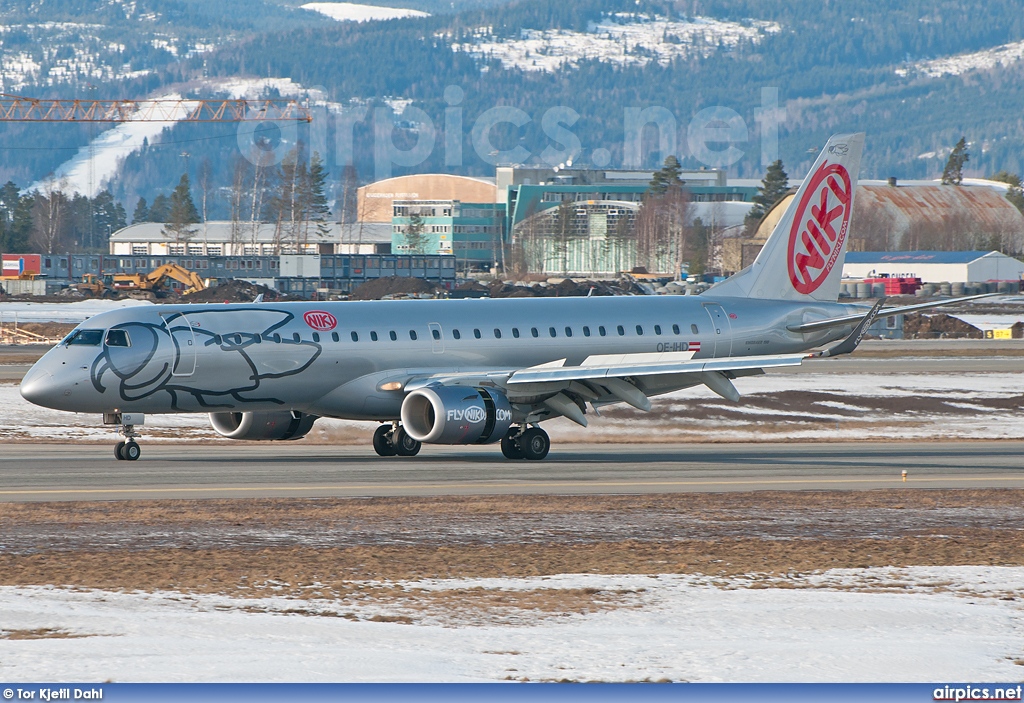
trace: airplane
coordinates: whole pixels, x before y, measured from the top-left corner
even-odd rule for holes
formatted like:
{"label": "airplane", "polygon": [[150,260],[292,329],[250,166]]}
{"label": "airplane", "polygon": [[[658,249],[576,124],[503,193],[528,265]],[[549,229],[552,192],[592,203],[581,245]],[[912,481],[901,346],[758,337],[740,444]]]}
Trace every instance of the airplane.
{"label": "airplane", "polygon": [[832,135],[754,263],[700,295],[555,298],[168,305],[141,306],[100,313],[80,325],[33,366],[21,382],[21,395],[34,404],[71,412],[99,414],[125,438],[115,446],[115,459],[133,461],[142,454],[137,441],[147,413],[207,413],[217,434],[236,440],[295,440],[305,436],[320,417],[380,422],[371,442],[378,456],[416,456],[423,444],[499,444],[506,459],[542,460],[551,444],[540,423],[559,416],[586,427],[588,411],[621,401],[646,412],[653,396],[701,385],[734,402],[740,398],[733,381],[772,368],[798,365],[810,357],[851,353],[874,319],[981,297],[977,296],[891,308],[837,302],[864,139],[864,134]]}

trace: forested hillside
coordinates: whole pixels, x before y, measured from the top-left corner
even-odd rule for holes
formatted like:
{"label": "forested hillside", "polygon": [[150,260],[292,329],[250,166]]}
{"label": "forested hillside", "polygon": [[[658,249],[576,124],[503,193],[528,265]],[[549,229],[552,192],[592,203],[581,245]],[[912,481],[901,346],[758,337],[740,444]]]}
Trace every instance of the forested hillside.
{"label": "forested hillside", "polygon": [[[326,139],[306,130],[296,135],[307,145],[320,146],[333,181],[340,181],[348,156],[345,134],[351,130],[356,178],[365,182],[381,172],[375,158],[374,107],[396,108],[394,144],[409,148],[427,129],[421,113],[400,114],[406,105],[423,110],[438,132],[433,150],[412,166],[394,166],[392,172],[447,171],[491,176],[494,167],[475,148],[471,126],[495,105],[520,108],[532,119],[521,127],[502,126],[492,136],[495,151],[522,146],[535,161],[547,146],[562,150],[567,144],[546,134],[540,120],[548,109],[565,105],[581,116],[569,129],[579,142],[575,163],[624,164],[626,108],[665,107],[677,123],[676,149],[685,166],[715,165],[696,158],[687,139],[690,122],[704,108],[719,106],[735,111],[747,132],[740,159],[728,165],[735,176],[758,177],[763,173],[758,111],[766,107],[761,89],[777,88],[779,153],[791,174],[800,175],[830,132],[862,129],[869,135],[862,176],[937,177],[952,144],[965,135],[972,151],[968,174],[1024,171],[1024,62],[999,59],[1024,47],[1024,17],[1018,0],[969,3],[958,0],[790,0],[696,0],[466,1],[460,13],[440,0],[379,3],[431,12],[431,17],[360,23],[337,22],[286,1],[200,0],[143,0],[109,3],[98,9],[83,0],[46,0],[46,18],[66,23],[61,48],[77,36],[112,73],[99,82],[83,74],[62,82],[46,71],[59,59],[39,54],[36,79],[23,70],[17,86],[14,56],[37,55],[41,4],[19,0],[0,11],[0,23],[10,28],[0,35],[5,91],[78,97],[141,96],[176,90],[186,95],[224,95],[228,80],[286,78],[325,102]],[[240,157],[232,125],[178,125],[127,159],[109,189],[131,211],[135,200],[171,190],[183,170],[209,164],[215,214],[223,216]],[[56,168],[97,130],[81,125],[7,125],[0,126],[0,178],[25,186]],[[460,109],[462,159],[446,159],[445,109]],[[653,135],[644,141],[643,166],[656,166],[661,155]],[[461,88],[461,100],[445,101],[445,88]],[[270,130],[270,144],[283,136]]]}

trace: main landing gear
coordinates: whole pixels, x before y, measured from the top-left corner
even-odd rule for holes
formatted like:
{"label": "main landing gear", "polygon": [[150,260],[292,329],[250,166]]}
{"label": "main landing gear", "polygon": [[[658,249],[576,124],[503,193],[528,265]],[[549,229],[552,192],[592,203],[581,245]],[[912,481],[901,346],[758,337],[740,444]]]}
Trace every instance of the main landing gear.
{"label": "main landing gear", "polygon": [[140,413],[106,413],[103,417],[104,424],[113,425],[119,425],[117,432],[125,437],[124,441],[117,442],[114,452],[116,460],[137,461],[141,454],[141,450],[135,439],[139,435],[135,430],[135,426],[144,424],[144,415]]}
{"label": "main landing gear", "polygon": [[378,427],[373,436],[373,447],[378,456],[399,456],[408,457],[415,456],[420,451],[422,444],[408,435],[404,428],[395,423],[389,425],[385,424]]}
{"label": "main landing gear", "polygon": [[546,432],[538,426],[526,429],[519,427],[512,427],[501,441],[501,449],[504,456],[509,459],[516,460],[524,459],[531,460],[541,460],[546,457],[550,449],[550,440]]}

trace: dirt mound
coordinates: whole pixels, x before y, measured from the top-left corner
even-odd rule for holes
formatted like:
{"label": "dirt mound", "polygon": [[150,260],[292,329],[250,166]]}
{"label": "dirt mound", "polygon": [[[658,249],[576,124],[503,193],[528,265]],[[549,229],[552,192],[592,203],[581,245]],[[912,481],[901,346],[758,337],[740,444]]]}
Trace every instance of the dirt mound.
{"label": "dirt mound", "polygon": [[909,339],[961,338],[980,339],[984,336],[981,330],[957,318],[944,314],[927,315],[921,314],[907,314],[904,319],[904,338]]}
{"label": "dirt mound", "polygon": [[423,279],[407,277],[391,276],[367,281],[353,290],[350,295],[350,300],[379,300],[386,296],[425,295],[439,295],[444,291],[434,284]]}
{"label": "dirt mound", "polygon": [[182,302],[199,303],[241,303],[252,302],[261,293],[266,301],[288,300],[290,296],[285,296],[277,290],[238,279],[234,279],[217,286],[182,297]]}

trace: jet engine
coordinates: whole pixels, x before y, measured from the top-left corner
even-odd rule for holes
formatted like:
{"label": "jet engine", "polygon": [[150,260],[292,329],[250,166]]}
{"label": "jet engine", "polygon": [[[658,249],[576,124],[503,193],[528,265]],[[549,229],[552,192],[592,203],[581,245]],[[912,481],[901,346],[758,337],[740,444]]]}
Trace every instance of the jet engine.
{"label": "jet engine", "polygon": [[409,436],[420,442],[442,444],[484,444],[496,442],[505,436],[512,422],[511,406],[505,395],[492,389],[453,386],[435,385],[412,391],[404,400],[401,409],[402,425]]}
{"label": "jet engine", "polygon": [[238,440],[293,440],[302,438],[309,432],[318,416],[292,411],[271,411],[269,412],[221,412],[209,414],[212,426],[221,436]]}

